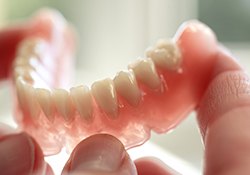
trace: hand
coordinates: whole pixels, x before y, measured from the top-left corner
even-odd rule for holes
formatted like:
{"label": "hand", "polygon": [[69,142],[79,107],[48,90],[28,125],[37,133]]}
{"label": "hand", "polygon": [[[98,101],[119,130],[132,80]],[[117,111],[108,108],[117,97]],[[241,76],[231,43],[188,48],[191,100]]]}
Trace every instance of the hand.
{"label": "hand", "polygon": [[[250,129],[249,125],[250,121],[250,79],[241,69],[239,65],[227,57],[232,57],[224,51],[221,51],[213,73],[216,77],[210,84],[202,100],[198,110],[198,119],[205,148],[205,166],[204,173],[208,175],[217,174],[247,174],[250,170]],[[177,173],[159,160],[152,158],[144,158],[132,162],[122,144],[114,137],[107,135],[96,135],[88,138],[79,143],[72,153],[63,170],[63,175],[72,174],[105,175],[105,174],[128,175],[141,175],[156,174],[160,175],[177,174]],[[0,165],[1,173],[6,175],[11,174],[52,174],[51,168],[44,161],[41,149],[31,137],[24,133],[12,135],[9,129],[4,126],[0,127],[0,156]]]}

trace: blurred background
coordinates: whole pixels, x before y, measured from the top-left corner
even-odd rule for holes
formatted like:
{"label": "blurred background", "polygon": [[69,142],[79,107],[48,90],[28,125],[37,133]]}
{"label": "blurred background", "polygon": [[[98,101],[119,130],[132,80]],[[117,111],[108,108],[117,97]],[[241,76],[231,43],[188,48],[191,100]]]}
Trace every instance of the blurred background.
{"label": "blurred background", "polygon": [[[4,26],[18,19],[25,18],[33,13],[38,9],[46,6],[57,9],[75,26],[77,33],[77,40],[78,44],[77,55],[77,68],[75,84],[79,84],[84,82],[90,85],[94,80],[112,76],[119,70],[126,68],[127,64],[139,56],[143,56],[144,50],[158,39],[172,37],[180,24],[189,19],[198,19],[210,26],[216,33],[220,42],[227,46],[239,60],[249,73],[250,69],[250,59],[248,58],[250,54],[250,0],[188,0],[118,0],[76,0],[72,1],[50,0],[28,0],[16,1],[0,0],[0,26]],[[178,128],[166,135],[160,135],[152,134],[151,141],[165,150],[187,162],[196,169],[200,170],[202,166],[203,149],[195,119],[195,114],[191,114]],[[11,111],[10,103],[6,103],[6,91],[2,88],[0,92],[1,97],[0,106],[4,106],[4,109]],[[7,112],[1,110],[0,115],[3,116]]]}

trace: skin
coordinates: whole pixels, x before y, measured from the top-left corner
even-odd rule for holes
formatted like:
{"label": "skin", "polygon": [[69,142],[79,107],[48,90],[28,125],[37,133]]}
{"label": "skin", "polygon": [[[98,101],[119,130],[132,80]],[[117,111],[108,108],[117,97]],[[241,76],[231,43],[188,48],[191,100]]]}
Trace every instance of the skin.
{"label": "skin", "polygon": [[[223,48],[221,48],[218,61],[215,66],[213,74],[215,78],[211,82],[197,110],[198,114],[198,121],[204,145],[205,153],[205,158],[204,174],[208,175],[217,174],[247,174],[250,170],[250,129],[249,125],[250,121],[250,79],[227,51]],[[159,160],[152,158],[143,158],[133,162],[129,157],[121,142],[112,136],[103,134],[99,134],[90,137],[79,143],[73,151],[62,172],[63,175],[71,174],[98,175],[114,174],[123,175],[141,175],[156,174],[160,175],[179,174]],[[53,174],[50,167],[44,160],[42,152],[35,140],[25,133],[16,133],[8,127],[4,125],[0,125],[0,165],[1,173],[6,175],[15,174]]]}

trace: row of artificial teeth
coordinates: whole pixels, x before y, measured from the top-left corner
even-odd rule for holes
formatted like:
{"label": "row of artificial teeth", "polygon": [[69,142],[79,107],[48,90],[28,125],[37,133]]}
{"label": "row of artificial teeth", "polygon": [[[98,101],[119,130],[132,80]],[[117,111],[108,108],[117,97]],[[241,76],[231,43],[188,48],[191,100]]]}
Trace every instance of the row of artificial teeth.
{"label": "row of artificial teeth", "polygon": [[[171,70],[176,70],[180,67],[181,59],[180,51],[175,43],[167,41],[159,41],[154,48],[149,49],[146,53],[147,58],[138,60],[134,63],[128,66],[129,71],[122,71],[117,74],[114,79],[106,79],[95,82],[90,89],[86,86],[71,87],[70,92],[63,89],[37,88],[34,87],[34,82],[37,81],[30,73],[35,70],[34,65],[30,64],[34,57],[41,57],[40,53],[42,49],[40,46],[40,41],[26,42],[21,44],[17,54],[17,58],[14,67],[17,92],[20,105],[25,111],[28,111],[31,116],[35,118],[39,113],[39,106],[49,121],[53,122],[54,120],[55,109],[68,122],[72,121],[76,109],[79,114],[84,121],[89,122],[93,121],[93,98],[100,108],[112,119],[117,118],[118,114],[118,102],[117,93],[128,102],[131,106],[135,107],[139,105],[142,95],[137,83],[139,81],[151,89],[156,90],[161,87],[161,81],[156,70],[156,66]],[[23,68],[22,71],[17,71],[19,67]]]}

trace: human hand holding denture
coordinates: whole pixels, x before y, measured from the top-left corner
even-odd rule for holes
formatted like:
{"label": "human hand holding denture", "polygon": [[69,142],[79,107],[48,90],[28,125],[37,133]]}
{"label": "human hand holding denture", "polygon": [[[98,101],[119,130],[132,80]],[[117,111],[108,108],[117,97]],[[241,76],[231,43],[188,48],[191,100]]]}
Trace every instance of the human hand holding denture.
{"label": "human hand holding denture", "polygon": [[[12,83],[13,94],[15,106],[15,117],[20,130],[27,132],[15,135],[7,128],[0,130],[0,153],[3,158],[0,159],[0,165],[6,174],[51,174],[52,172],[48,165],[44,162],[43,155],[57,154],[65,146],[71,155],[64,168],[63,173],[94,174],[175,174],[175,172],[155,159],[146,158],[132,162],[125,150],[132,147],[142,144],[149,139],[151,130],[160,133],[164,133],[178,125],[191,111],[197,110],[200,128],[205,145],[205,174],[221,174],[230,172],[237,174],[250,171],[248,167],[250,150],[248,125],[250,81],[248,77],[229,53],[217,42],[216,37],[212,31],[202,23],[195,21],[187,22],[181,26],[172,40],[168,41],[162,40],[146,51],[144,59],[140,59],[128,66],[128,71],[120,71],[113,79],[109,78],[94,82],[90,89],[85,85],[69,88],[68,84],[73,63],[74,41],[71,29],[61,15],[54,11],[44,10],[27,22],[4,29],[0,33],[0,47],[1,61],[0,79],[9,78]],[[19,165],[13,168],[12,164]]]}

